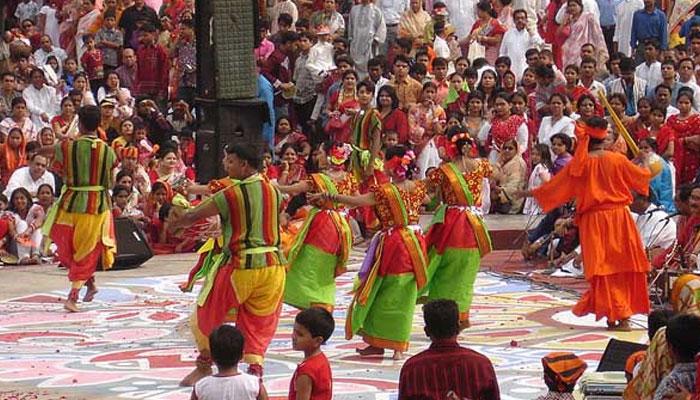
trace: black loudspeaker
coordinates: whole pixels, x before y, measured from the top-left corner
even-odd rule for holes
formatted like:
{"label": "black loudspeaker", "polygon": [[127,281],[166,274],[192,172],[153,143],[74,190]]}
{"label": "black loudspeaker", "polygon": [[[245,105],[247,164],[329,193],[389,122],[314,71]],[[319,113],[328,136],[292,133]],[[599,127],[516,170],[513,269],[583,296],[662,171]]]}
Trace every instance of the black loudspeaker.
{"label": "black loudspeaker", "polygon": [[130,218],[114,218],[117,247],[117,254],[112,269],[117,270],[132,269],[138,267],[148,260],[153,257],[153,252],[146,240],[145,236],[139,227]]}
{"label": "black loudspeaker", "polygon": [[610,339],[597,368],[597,372],[620,371],[624,371],[626,362],[630,355],[638,351],[646,350],[648,346],[643,344],[633,342],[623,341],[615,339]]}

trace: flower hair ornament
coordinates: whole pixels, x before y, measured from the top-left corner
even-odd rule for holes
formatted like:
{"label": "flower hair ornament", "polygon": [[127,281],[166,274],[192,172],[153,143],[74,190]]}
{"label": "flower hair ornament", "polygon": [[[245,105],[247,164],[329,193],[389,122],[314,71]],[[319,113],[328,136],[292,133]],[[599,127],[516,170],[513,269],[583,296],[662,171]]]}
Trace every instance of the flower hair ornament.
{"label": "flower hair ornament", "polygon": [[460,140],[465,140],[469,142],[472,142],[473,140],[470,135],[466,132],[462,132],[457,134],[456,134],[451,138],[451,142],[453,143],[457,143]]}
{"label": "flower hair ornament", "polygon": [[337,146],[334,145],[330,151],[329,157],[328,157],[331,164],[336,167],[341,166],[347,161],[350,156],[352,152],[352,146],[346,143],[345,144]]}
{"label": "flower hair ornament", "polygon": [[451,148],[449,152],[453,156],[458,154],[457,143],[461,140],[465,140],[470,148],[468,155],[473,158],[478,156],[478,149],[474,140],[467,132],[461,132],[452,136],[450,140],[451,144]]}
{"label": "flower hair ornament", "polygon": [[398,177],[405,178],[413,161],[416,159],[415,153],[411,150],[407,150],[403,157],[396,156],[386,162],[385,167],[388,169],[393,171],[394,175]]}

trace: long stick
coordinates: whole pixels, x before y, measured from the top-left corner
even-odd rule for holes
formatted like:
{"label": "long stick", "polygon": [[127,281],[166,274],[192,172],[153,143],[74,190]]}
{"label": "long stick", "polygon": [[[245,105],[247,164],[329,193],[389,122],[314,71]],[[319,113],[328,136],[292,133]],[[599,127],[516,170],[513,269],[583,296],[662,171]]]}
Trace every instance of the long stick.
{"label": "long stick", "polygon": [[618,133],[622,135],[634,157],[640,152],[638,146],[627,130],[623,123],[612,108],[603,92],[599,90],[598,95],[599,99],[610,115],[612,120],[615,125],[617,129]]}

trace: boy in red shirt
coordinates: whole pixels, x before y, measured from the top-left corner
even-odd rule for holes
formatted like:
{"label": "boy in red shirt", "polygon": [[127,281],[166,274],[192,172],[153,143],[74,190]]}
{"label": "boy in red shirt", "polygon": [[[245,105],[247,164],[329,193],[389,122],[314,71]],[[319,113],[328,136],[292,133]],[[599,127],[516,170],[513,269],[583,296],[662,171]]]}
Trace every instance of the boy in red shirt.
{"label": "boy in red shirt", "polygon": [[334,319],[328,311],[319,307],[312,307],[301,311],[296,317],[292,337],[293,350],[304,351],[304,360],[299,364],[290,381],[289,400],[332,400],[332,372],[327,358],[320,348],[331,336],[335,328]]}
{"label": "boy in red shirt", "polygon": [[93,95],[97,96],[98,89],[103,85],[104,77],[103,55],[101,50],[97,48],[94,36],[91,34],[87,34],[83,36],[83,41],[86,47],[86,50],[83,54],[80,60],[81,64],[87,75]]}

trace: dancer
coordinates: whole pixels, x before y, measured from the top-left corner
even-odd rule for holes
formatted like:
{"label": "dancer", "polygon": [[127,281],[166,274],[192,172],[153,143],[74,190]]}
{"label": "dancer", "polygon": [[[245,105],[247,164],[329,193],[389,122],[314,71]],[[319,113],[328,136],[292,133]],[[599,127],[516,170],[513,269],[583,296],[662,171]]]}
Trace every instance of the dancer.
{"label": "dancer", "polygon": [[64,187],[59,199],[49,211],[42,232],[51,238],[58,248],[57,255],[59,262],[68,269],[68,277],[71,283],[71,290],[63,307],[70,312],[79,312],[77,304],[79,292],[83,285],[87,286],[87,291],[83,298],[83,302],[90,302],[98,292],[94,276],[97,265],[100,260],[104,268],[110,268],[113,264],[116,247],[109,192],[113,181],[112,172],[117,164],[117,158],[110,146],[97,137],[97,131],[101,119],[100,110],[97,106],[85,106],[80,109],[79,114],[80,137],[73,141],[63,141],[56,145],[43,147],[40,152],[47,157],[54,157],[55,163],[62,172]]}
{"label": "dancer", "polygon": [[[285,289],[284,302],[298,308],[304,309],[314,306],[322,307],[332,313],[334,307],[336,289],[335,278],[346,271],[346,266],[353,238],[346,211],[341,204],[330,202],[317,202],[309,212],[303,225],[294,240],[288,255],[289,266]],[[331,145],[328,156],[322,144],[316,152],[318,157],[328,158],[329,168],[325,171],[312,174],[305,180],[294,185],[280,188],[282,192],[294,195],[305,192],[326,192],[330,194],[355,195],[358,190],[358,185],[352,174],[345,171],[346,164],[352,151],[351,145],[338,143]],[[325,164],[326,160],[317,160],[317,165]]]}
{"label": "dancer", "polygon": [[649,306],[646,275],[650,267],[639,234],[631,217],[628,206],[632,201],[631,191],[648,195],[650,172],[633,164],[623,155],[604,150],[608,122],[598,117],[590,117],[584,122],[578,121],[575,132],[579,142],[573,160],[548,182],[533,191],[517,193],[534,196],[546,213],[575,197],[577,209],[576,220],[579,228],[585,276],[591,287],[573,308],[573,313],[579,317],[594,312],[596,319],[607,318],[608,330],[630,331],[629,318],[635,314],[648,314]]}
{"label": "dancer", "polygon": [[481,217],[481,195],[483,180],[491,175],[492,169],[488,160],[478,158],[475,140],[466,132],[466,128],[456,127],[450,132],[451,142],[456,145],[456,151],[459,157],[455,162],[445,163],[430,173],[427,178],[428,187],[439,195],[443,203],[436,213],[426,238],[430,262],[428,268],[428,284],[425,289],[430,300],[445,299],[454,300],[459,305],[461,330],[469,327],[469,309],[472,301],[473,287],[482,257],[491,251],[491,242],[489,234]]}
{"label": "dancer", "polygon": [[345,330],[347,339],[358,333],[369,346],[363,349],[356,349],[361,356],[383,355],[386,348],[394,350],[393,359],[401,359],[408,348],[417,291],[423,288],[427,281],[427,262],[425,241],[418,223],[421,204],[426,200],[426,185],[421,181],[415,182],[410,179],[415,168],[415,155],[403,145],[387,149],[385,170],[394,182],[372,187],[368,193],[357,196],[349,196],[327,193],[311,195],[310,199],[343,203],[357,207],[372,207],[377,214],[381,223],[381,229],[372,240],[362,267],[359,273],[360,282],[348,311]]}
{"label": "dancer", "polygon": [[253,149],[239,145],[228,145],[225,149],[226,153],[225,164],[230,176],[236,180],[233,185],[217,193],[209,200],[169,222],[172,230],[189,226],[204,218],[219,215],[221,219],[224,243],[220,252],[211,252],[202,265],[197,276],[202,276],[206,279],[197,301],[196,309],[192,317],[192,329],[200,354],[197,360],[197,368],[181,381],[182,386],[191,386],[203,377],[211,374],[211,362],[208,336],[213,329],[225,322],[235,322],[245,337],[244,361],[249,364],[248,372],[262,377],[263,357],[276,329],[280,315],[285,276],[285,259],[280,250],[279,218],[281,199],[281,193],[258,172],[262,158]]}

